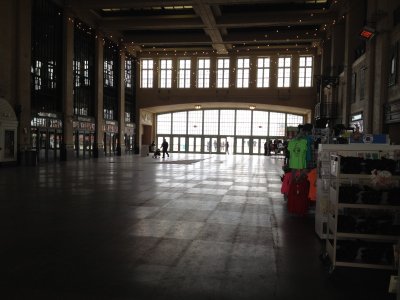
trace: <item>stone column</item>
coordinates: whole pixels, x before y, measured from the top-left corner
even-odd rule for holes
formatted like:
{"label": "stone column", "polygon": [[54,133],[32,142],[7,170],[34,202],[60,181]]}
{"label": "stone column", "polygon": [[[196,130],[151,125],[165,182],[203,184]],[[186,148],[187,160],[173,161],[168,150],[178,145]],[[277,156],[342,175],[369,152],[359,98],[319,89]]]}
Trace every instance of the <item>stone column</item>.
{"label": "stone column", "polygon": [[95,113],[95,121],[96,129],[95,138],[93,146],[93,157],[97,158],[104,156],[104,131],[103,124],[104,126],[103,107],[103,85],[104,80],[103,76],[104,68],[104,56],[103,52],[104,52],[103,38],[98,32],[95,44]]}
{"label": "stone column", "polygon": [[344,37],[345,31],[345,25],[343,21],[339,22],[341,23],[337,23],[332,27],[331,45],[330,58],[331,56],[330,67],[330,76],[338,76],[343,71],[344,59],[344,54],[345,50],[344,49],[345,45],[344,41],[345,41]]}
{"label": "stone column", "polygon": [[373,88],[370,101],[372,101],[371,108],[373,114],[371,126],[372,133],[376,134],[384,132],[384,105],[388,100],[388,87],[390,64],[391,38],[393,39],[392,31],[393,27],[393,10],[396,5],[394,1],[379,1],[372,4],[369,12],[371,16],[376,16],[377,20],[376,25],[376,33],[371,42],[371,48],[374,47],[374,56],[370,66],[373,66],[374,70],[373,76]]}
{"label": "stone column", "polygon": [[369,133],[373,132],[372,126],[374,118],[374,103],[375,79],[376,81],[375,74],[375,68],[376,44],[375,39],[371,39],[373,40],[367,42],[366,49],[366,65],[367,67],[365,77],[365,100],[366,104],[365,105],[363,119],[364,117],[364,132]]}
{"label": "stone column", "polygon": [[63,38],[64,42],[63,53],[63,90],[62,88],[63,96],[63,140],[61,144],[60,159],[63,161],[74,159],[73,123],[73,78],[74,74],[73,73],[74,45],[74,18],[70,12],[64,11],[64,21],[63,19],[64,33]]}
{"label": "stone column", "polygon": [[[320,70],[320,74],[326,76],[330,76],[331,74],[331,56],[332,48],[331,50],[332,44],[332,39],[330,38],[325,40],[323,45],[322,50]],[[316,67],[315,70],[318,70]]]}
{"label": "stone column", "polygon": [[32,5],[31,0],[17,0],[16,21],[16,33],[15,37],[16,41],[16,63],[15,67],[16,75],[16,83],[10,86],[15,86],[15,108],[17,117],[19,122],[18,137],[18,152],[19,158],[22,161],[24,155],[31,146],[30,135],[31,111],[31,59],[31,16],[32,12],[31,9]]}
{"label": "stone column", "polygon": [[362,9],[364,5],[363,1],[359,0],[349,2],[350,8],[349,12],[346,16],[345,41],[344,66],[344,76],[346,84],[345,89],[345,95],[342,110],[343,123],[348,126],[351,112],[352,96],[352,84],[353,70],[352,66],[355,60],[355,51],[358,45],[359,41],[359,32],[363,25],[364,21],[364,17],[362,13]]}
{"label": "stone column", "polygon": [[126,56],[122,46],[120,49],[120,59],[119,64],[120,66],[119,70],[118,95],[118,121],[119,127],[117,149],[117,155],[120,156],[125,152],[124,134],[125,132],[125,60]]}
{"label": "stone column", "polygon": [[[345,27],[344,20],[340,20],[340,22],[332,26],[331,37],[330,43],[331,47],[329,51],[330,58],[330,62],[326,66],[324,71],[328,72],[325,74],[334,77],[339,76],[343,72],[344,60],[344,40]],[[332,115],[335,119],[334,123],[343,123],[342,110],[344,103],[345,99],[342,99],[339,94],[339,86],[335,86],[331,87],[332,91],[332,102],[335,103],[333,107]],[[322,89],[320,93],[325,93]]]}
{"label": "stone column", "polygon": [[372,133],[382,133],[383,131],[384,116],[383,115],[383,104],[386,102],[388,94],[388,81],[389,67],[390,43],[390,33],[382,31],[376,37],[375,60],[374,65],[375,71],[373,85],[374,83],[374,88],[372,102],[373,100],[372,109],[373,113],[372,124]]}

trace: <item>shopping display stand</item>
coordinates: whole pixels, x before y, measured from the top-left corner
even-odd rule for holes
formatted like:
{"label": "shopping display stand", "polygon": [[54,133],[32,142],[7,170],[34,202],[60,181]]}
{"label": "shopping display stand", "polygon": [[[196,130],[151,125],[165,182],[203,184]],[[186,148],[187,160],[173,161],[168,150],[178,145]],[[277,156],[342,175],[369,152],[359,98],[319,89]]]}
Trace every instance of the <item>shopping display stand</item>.
{"label": "shopping display stand", "polygon": [[[343,157],[364,157],[378,159],[386,158],[398,160],[400,146],[380,145],[368,145],[338,145],[337,154],[330,154],[329,198],[326,217],[326,256],[330,262],[330,273],[337,267],[349,267],[394,270],[396,267],[393,259],[389,259],[390,255],[399,240],[399,231],[393,231],[393,226],[383,227],[377,230],[368,225],[368,230],[360,230],[357,226],[343,227],[346,222],[340,222],[349,218],[372,214],[377,216],[376,223],[387,221],[387,216],[391,214],[393,222],[399,219],[400,213],[400,198],[398,203],[388,202],[388,195],[384,192],[372,195],[366,191],[362,191],[354,195],[347,196],[339,190],[345,186],[354,188],[358,186],[368,190],[373,190],[371,178],[371,174],[343,174],[341,164]],[[378,248],[385,249],[382,253],[386,255],[379,259],[375,256]],[[390,178],[392,185],[400,183],[400,177],[394,176]],[[379,195],[379,199],[373,199],[373,195]],[[363,198],[369,202],[359,201]],[[378,219],[382,216],[382,220]]]}

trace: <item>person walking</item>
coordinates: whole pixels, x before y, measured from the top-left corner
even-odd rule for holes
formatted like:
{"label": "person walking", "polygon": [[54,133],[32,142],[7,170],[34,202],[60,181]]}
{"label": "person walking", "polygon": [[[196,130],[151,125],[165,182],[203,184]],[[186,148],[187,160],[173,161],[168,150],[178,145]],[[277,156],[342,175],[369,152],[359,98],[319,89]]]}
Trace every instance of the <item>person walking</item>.
{"label": "person walking", "polygon": [[169,158],[168,147],[169,145],[165,138],[163,140],[162,146],[161,144],[163,154],[163,158],[165,158],[165,155],[166,153]]}
{"label": "person walking", "polygon": [[230,155],[229,154],[229,143],[230,142],[226,141],[225,150],[226,148],[226,154]]}
{"label": "person walking", "polygon": [[264,146],[264,155],[267,156],[268,154],[268,143],[269,142],[265,141]]}

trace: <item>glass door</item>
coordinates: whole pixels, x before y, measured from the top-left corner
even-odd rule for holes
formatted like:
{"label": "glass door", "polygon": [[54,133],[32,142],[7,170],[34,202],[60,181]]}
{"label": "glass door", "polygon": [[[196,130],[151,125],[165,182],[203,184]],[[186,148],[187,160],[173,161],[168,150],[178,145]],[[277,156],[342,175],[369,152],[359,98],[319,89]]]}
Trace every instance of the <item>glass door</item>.
{"label": "glass door", "polygon": [[231,154],[235,152],[231,150],[235,149],[234,148],[234,138],[232,137],[220,137],[219,142],[219,149],[221,154]]}
{"label": "glass door", "polygon": [[78,157],[83,157],[85,156],[84,147],[84,134],[83,132],[79,132],[78,137]]}
{"label": "glass door", "polygon": [[89,132],[86,132],[85,135],[85,144],[84,142],[85,157],[90,157],[92,156],[92,152],[94,139],[94,134]]}
{"label": "glass door", "polygon": [[63,136],[62,135],[62,131],[60,130],[56,130],[55,135],[55,156],[57,160],[60,159],[61,144]]}
{"label": "glass door", "polygon": [[252,149],[251,140],[250,138],[236,138],[236,147],[235,149],[237,154],[249,154],[251,149]]}
{"label": "glass door", "polygon": [[201,152],[201,137],[188,137],[188,152],[192,152],[199,153]]}
{"label": "glass door", "polygon": [[220,149],[220,153],[227,153],[227,139],[225,137],[221,137],[219,141]]}
{"label": "glass door", "polygon": [[243,153],[245,154],[249,154],[250,152],[251,146],[250,142],[250,138],[244,138],[243,141]]}
{"label": "glass door", "polygon": [[216,137],[205,137],[204,140],[204,152],[207,153],[218,153],[219,151],[218,138]]}
{"label": "glass door", "polygon": [[46,130],[40,130],[39,133],[39,137],[38,150],[39,148],[38,159],[40,161],[47,161],[47,151],[48,147],[47,132]]}
{"label": "glass door", "polygon": [[186,137],[184,136],[178,137],[180,136],[174,136],[173,139],[173,147],[172,145],[173,152],[187,152],[189,148],[186,142]]}
{"label": "glass door", "polygon": [[235,152],[238,154],[242,154],[243,152],[243,139],[241,138],[236,138],[236,147]]}
{"label": "glass door", "polygon": [[49,131],[48,134],[49,138],[48,149],[48,161],[54,161],[56,158],[56,135],[54,131]]}
{"label": "glass door", "polygon": [[264,138],[252,138],[252,154],[260,154],[264,155],[264,145],[266,141],[266,139]]}
{"label": "glass door", "polygon": [[112,137],[110,133],[105,132],[104,135],[104,147],[105,155],[111,155],[112,147]]}

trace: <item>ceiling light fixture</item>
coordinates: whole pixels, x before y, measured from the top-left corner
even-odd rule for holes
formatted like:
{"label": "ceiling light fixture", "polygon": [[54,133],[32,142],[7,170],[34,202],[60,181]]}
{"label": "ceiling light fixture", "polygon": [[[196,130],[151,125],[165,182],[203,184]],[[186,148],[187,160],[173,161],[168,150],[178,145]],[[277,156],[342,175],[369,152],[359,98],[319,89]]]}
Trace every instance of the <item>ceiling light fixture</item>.
{"label": "ceiling light fixture", "polygon": [[200,105],[195,105],[195,109],[197,109],[197,110],[202,108],[202,106]]}
{"label": "ceiling light fixture", "polygon": [[256,107],[254,105],[250,105],[249,108],[250,110],[254,110]]}

